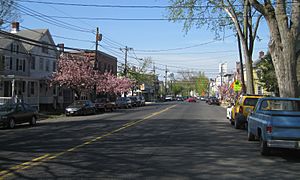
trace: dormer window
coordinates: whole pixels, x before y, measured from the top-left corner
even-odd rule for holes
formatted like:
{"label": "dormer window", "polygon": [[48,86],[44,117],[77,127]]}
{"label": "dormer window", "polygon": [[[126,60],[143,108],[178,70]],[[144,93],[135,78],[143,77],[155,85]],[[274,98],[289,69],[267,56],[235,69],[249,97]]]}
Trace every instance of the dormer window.
{"label": "dormer window", "polygon": [[45,45],[47,43],[45,42],[42,43],[46,43],[43,45],[42,46],[42,52],[48,54],[48,47],[49,46]]}

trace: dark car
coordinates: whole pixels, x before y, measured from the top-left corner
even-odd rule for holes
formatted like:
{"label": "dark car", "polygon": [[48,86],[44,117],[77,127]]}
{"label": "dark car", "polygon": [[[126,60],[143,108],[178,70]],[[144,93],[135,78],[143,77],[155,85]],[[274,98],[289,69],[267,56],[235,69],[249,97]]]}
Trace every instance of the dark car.
{"label": "dark car", "polygon": [[75,101],[65,109],[65,113],[67,116],[72,115],[82,115],[95,114],[96,112],[96,110],[94,104],[89,100],[77,100]]}
{"label": "dark car", "polygon": [[132,103],[130,98],[126,97],[118,97],[116,101],[116,107],[119,108],[130,108],[132,107]]}
{"label": "dark car", "polygon": [[220,105],[219,99],[215,97],[211,97],[209,98],[207,103],[210,105],[215,104],[216,105]]}
{"label": "dark car", "polygon": [[141,106],[141,100],[136,96],[130,96],[129,99],[130,97],[131,101],[133,107],[137,107]]}
{"label": "dark car", "polygon": [[1,116],[0,120],[0,124],[5,127],[12,128],[14,128],[16,124],[28,123],[31,125],[35,125],[37,121],[38,117],[38,113],[36,109],[25,103],[20,103],[22,102],[19,103],[5,104],[1,106],[0,107],[0,116]]}
{"label": "dark car", "polygon": [[145,100],[144,96],[139,96],[141,106],[145,106]]}
{"label": "dark car", "polygon": [[108,98],[98,98],[100,99],[96,99],[94,104],[97,111],[104,112],[109,111],[113,111],[116,107],[116,106],[115,102],[110,101]]}

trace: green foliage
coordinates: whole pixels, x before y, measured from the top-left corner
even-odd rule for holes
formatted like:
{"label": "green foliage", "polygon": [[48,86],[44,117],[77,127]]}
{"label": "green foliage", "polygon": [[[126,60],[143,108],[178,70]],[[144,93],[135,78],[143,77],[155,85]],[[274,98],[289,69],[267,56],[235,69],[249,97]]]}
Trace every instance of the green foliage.
{"label": "green foliage", "polygon": [[209,80],[205,75],[204,73],[199,73],[199,78],[198,76],[195,83],[195,87],[198,94],[202,96],[203,95],[205,95],[208,89],[209,81]]}
{"label": "green foliage", "polygon": [[[168,10],[169,16],[170,21],[175,22],[177,21],[182,22],[183,20],[183,31],[187,32],[194,26],[198,28],[205,26],[214,32],[217,38],[220,38],[220,36],[224,31],[224,27],[231,29],[235,29],[233,22],[228,14],[224,10],[225,6],[229,7],[229,4],[233,4],[237,2],[223,1],[214,0],[212,1],[207,1],[185,0],[169,0],[171,6]],[[238,14],[242,14],[243,11],[242,6],[233,6],[233,10]]]}
{"label": "green foliage", "polygon": [[279,89],[277,80],[274,67],[270,53],[269,53],[264,57],[263,57],[259,63],[257,65],[257,75],[260,83],[264,88],[265,89],[270,92],[274,92],[277,95],[279,95]]}

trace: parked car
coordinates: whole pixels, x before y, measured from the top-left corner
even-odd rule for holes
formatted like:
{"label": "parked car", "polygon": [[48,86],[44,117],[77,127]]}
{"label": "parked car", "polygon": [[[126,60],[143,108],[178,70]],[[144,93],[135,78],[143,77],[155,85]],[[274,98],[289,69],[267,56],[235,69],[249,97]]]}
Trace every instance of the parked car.
{"label": "parked car", "polygon": [[94,114],[96,113],[96,109],[93,103],[89,100],[75,100],[74,102],[65,109],[65,112],[66,116],[75,115],[83,115]]}
{"label": "parked car", "polygon": [[189,98],[184,101],[189,102],[196,102],[196,98],[192,97]]}
{"label": "parked car", "polygon": [[132,102],[130,98],[128,97],[118,97],[116,101],[116,107],[119,108],[132,108]]}
{"label": "parked car", "polygon": [[165,101],[173,101],[174,100],[172,95],[168,95],[165,97]]}
{"label": "parked car", "polygon": [[139,98],[136,96],[129,96],[129,97],[131,100],[132,107],[137,107],[141,106],[141,102]]}
{"label": "parked car", "polygon": [[22,102],[18,103],[11,103],[5,104],[0,106],[0,124],[4,127],[13,128],[17,125],[16,124],[28,123],[31,125],[36,125],[38,117],[39,117],[38,114],[37,110],[31,106],[25,103],[20,103]]}
{"label": "parked car", "polygon": [[264,97],[261,95],[243,95],[239,97],[239,98],[232,109],[231,117],[232,116],[230,120],[232,125],[237,129],[246,128],[247,118],[247,117],[249,114],[254,108],[258,100],[258,99]]}
{"label": "parked car", "polygon": [[232,103],[228,106],[227,107],[227,115],[226,113],[227,120],[228,118],[231,123],[231,121],[232,115],[231,115],[233,107],[234,107],[234,103]]}
{"label": "parked car", "polygon": [[203,96],[201,96],[200,99],[200,101],[205,101],[207,99]]}
{"label": "parked car", "polygon": [[110,101],[108,98],[100,98],[96,99],[94,104],[96,109],[96,111],[103,112],[110,111],[114,111],[112,110],[116,109],[116,105],[115,102]]}
{"label": "parked car", "polygon": [[280,148],[299,149],[300,147],[300,98],[275,98],[267,97],[259,99],[255,108],[253,112],[249,116],[247,120],[248,122],[248,140],[250,141],[258,139],[260,140],[260,151],[262,155],[269,155],[272,148]]}
{"label": "parked car", "polygon": [[211,97],[209,98],[207,103],[210,105],[215,104],[216,105],[220,105],[219,99],[215,97]]}
{"label": "parked car", "polygon": [[176,101],[184,101],[184,98],[182,97],[178,97],[177,96]]}
{"label": "parked car", "polygon": [[144,96],[139,96],[141,106],[145,106],[145,100]]}

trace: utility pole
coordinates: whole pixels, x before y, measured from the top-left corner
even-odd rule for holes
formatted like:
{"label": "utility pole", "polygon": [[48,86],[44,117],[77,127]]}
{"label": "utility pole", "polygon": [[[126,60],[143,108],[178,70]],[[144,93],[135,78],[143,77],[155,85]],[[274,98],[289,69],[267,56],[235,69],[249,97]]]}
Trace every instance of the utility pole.
{"label": "utility pole", "polygon": [[222,83],[223,79],[223,62],[221,65],[221,87],[222,85],[223,81]]}
{"label": "utility pole", "polygon": [[167,66],[166,64],[165,75],[165,97],[167,94],[167,77],[168,69],[167,71]]}
{"label": "utility pole", "polygon": [[[99,33],[99,29],[97,26],[96,33],[95,48],[95,57],[94,61],[95,60],[94,64],[94,68],[95,70],[99,70],[98,54],[98,42],[102,40],[102,34]],[[96,89],[96,85],[94,85],[94,99],[96,99],[97,95]]]}
{"label": "utility pole", "polygon": [[243,64],[242,55],[241,49],[240,38],[237,32],[238,47],[239,51],[239,55],[241,70],[241,74],[242,88],[242,93],[244,94],[246,93],[246,89],[245,85],[244,76]]}
{"label": "utility pole", "polygon": [[154,96],[154,101],[156,101],[156,96],[157,98],[156,93],[156,82],[157,84],[156,79],[156,70],[155,63],[153,63],[153,67],[154,81],[153,80],[154,87],[153,85],[154,89],[154,94],[153,92]]}
{"label": "utility pole", "polygon": [[[125,52],[125,63],[124,72],[124,76],[127,77],[128,70],[127,63],[127,55],[129,50],[132,50],[132,48],[128,48],[127,46],[124,48]],[[122,47],[121,50],[123,50]]]}

